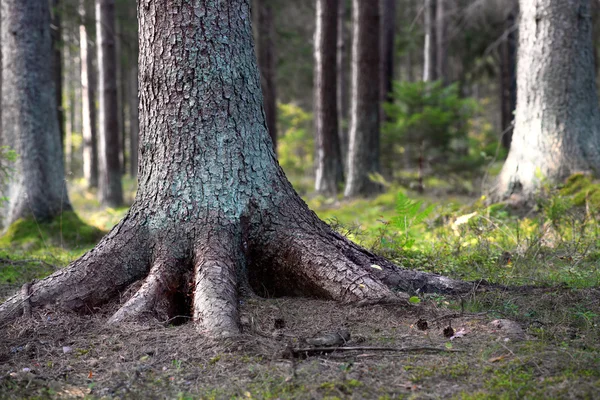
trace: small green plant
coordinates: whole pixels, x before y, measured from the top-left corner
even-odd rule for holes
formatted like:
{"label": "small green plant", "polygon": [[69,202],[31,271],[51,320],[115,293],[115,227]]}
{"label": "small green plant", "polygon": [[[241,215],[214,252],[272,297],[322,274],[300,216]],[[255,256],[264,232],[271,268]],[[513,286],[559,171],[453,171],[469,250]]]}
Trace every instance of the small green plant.
{"label": "small green plant", "polygon": [[434,209],[434,205],[430,205],[426,207],[423,206],[423,202],[419,200],[413,200],[409,198],[403,193],[399,191],[397,198],[395,210],[396,214],[390,223],[391,227],[396,229],[401,233],[397,238],[396,244],[404,249],[412,247],[416,239],[414,231],[414,228],[423,223],[427,217],[429,217]]}

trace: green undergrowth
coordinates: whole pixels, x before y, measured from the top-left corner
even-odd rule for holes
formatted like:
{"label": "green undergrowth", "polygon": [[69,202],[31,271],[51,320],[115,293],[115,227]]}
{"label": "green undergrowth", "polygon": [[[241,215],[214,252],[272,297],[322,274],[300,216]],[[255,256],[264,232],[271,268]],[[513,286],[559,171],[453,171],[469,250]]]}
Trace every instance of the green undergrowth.
{"label": "green undergrowth", "polygon": [[600,228],[598,211],[600,207],[600,185],[586,176],[578,174],[571,177],[560,187],[543,186],[536,199],[536,207],[524,213],[505,204],[488,204],[484,196],[465,205],[464,198],[456,197],[435,198],[408,192],[400,188],[393,189],[373,199],[362,199],[337,203],[317,197],[309,200],[309,205],[336,230],[370,249],[407,267],[469,280],[480,280],[513,286],[522,285],[552,286],[558,284],[573,288],[594,287],[600,285],[600,270],[597,263],[600,258]]}

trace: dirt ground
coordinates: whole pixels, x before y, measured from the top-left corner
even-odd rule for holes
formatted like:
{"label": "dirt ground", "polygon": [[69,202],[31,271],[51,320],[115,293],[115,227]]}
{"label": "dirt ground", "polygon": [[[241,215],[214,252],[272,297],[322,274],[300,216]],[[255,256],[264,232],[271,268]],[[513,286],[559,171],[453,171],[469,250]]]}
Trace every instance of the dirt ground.
{"label": "dirt ground", "polygon": [[[110,305],[93,316],[66,314],[47,309],[0,329],[0,399],[46,398],[193,399],[227,399],[232,398],[283,399],[350,398],[355,399],[426,398],[597,398],[600,388],[599,328],[593,324],[600,312],[600,290],[574,291],[563,289],[545,289],[509,295],[517,327],[491,321],[507,316],[507,293],[493,293],[470,299],[431,297],[416,305],[359,307],[326,301],[289,298],[244,300],[240,305],[244,333],[239,337],[218,341],[207,340],[190,322],[174,326],[169,324],[106,326]],[[350,338],[343,346],[357,350],[292,354],[293,349],[310,348],[306,340],[322,333],[350,331]],[[588,320],[569,319],[573,309],[585,301]],[[478,304],[481,311],[464,311]]]}

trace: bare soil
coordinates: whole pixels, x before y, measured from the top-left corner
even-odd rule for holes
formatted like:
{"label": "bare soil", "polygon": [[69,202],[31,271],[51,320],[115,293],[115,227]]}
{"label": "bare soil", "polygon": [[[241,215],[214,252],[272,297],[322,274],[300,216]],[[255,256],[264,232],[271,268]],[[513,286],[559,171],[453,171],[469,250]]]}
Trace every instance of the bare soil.
{"label": "bare soil", "polygon": [[[594,314],[600,315],[599,290],[573,291],[561,288],[532,290],[517,294],[492,293],[473,299],[429,298],[414,306],[382,305],[360,307],[328,301],[293,298],[263,299],[254,298],[241,300],[243,334],[236,338],[217,341],[207,339],[190,323],[172,324],[186,319],[146,325],[107,326],[106,322],[116,305],[109,306],[93,315],[81,316],[48,309],[0,328],[0,399],[45,398],[195,399],[262,398],[269,399],[362,398],[594,398],[600,390],[600,359],[598,326],[594,326]],[[307,347],[306,339],[321,334],[348,330],[352,337],[342,346],[360,349],[293,357],[288,350]],[[489,323],[499,317],[511,317],[523,330],[522,334],[502,330]],[[582,302],[586,305],[588,320],[569,317]],[[508,301],[518,310],[513,315],[498,306]],[[450,325],[458,337],[448,338],[442,333]],[[464,311],[477,303],[484,311]],[[400,351],[379,350],[375,348],[392,347]]]}

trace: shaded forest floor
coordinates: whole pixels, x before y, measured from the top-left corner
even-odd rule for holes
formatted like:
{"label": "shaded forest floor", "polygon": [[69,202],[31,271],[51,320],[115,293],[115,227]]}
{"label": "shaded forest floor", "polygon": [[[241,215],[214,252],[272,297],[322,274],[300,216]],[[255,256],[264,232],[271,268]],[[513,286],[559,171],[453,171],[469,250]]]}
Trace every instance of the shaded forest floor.
{"label": "shaded forest floor", "polygon": [[[313,197],[308,203],[339,231],[408,267],[443,273],[463,279],[483,279],[515,288],[482,291],[461,297],[415,294],[415,304],[406,307],[390,306],[359,307],[318,300],[291,298],[247,299],[241,302],[243,336],[213,343],[197,333],[191,324],[109,327],[104,323],[117,304],[108,305],[95,316],[78,316],[47,309],[34,313],[34,317],[0,328],[0,398],[149,398],[213,399],[232,398],[282,399],[343,398],[594,398],[600,389],[600,304],[597,221],[588,201],[577,205],[579,191],[547,194],[541,201],[545,206],[531,215],[516,215],[504,206],[485,206],[476,201],[446,197],[435,200],[444,204],[410,228],[406,222],[419,217],[401,207],[395,190],[376,198],[344,204]],[[96,240],[125,214],[126,209],[100,210],[92,195],[73,184],[71,197],[80,219],[70,213],[49,225],[25,221],[0,239],[0,299],[5,297],[29,280],[45,276],[91,248]],[[350,340],[342,347],[358,349],[326,353],[292,354],[290,350],[309,347],[305,340],[324,333],[350,331]]]}

